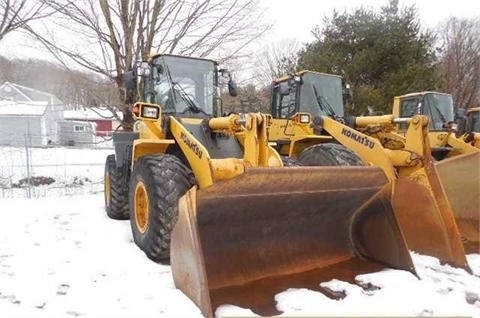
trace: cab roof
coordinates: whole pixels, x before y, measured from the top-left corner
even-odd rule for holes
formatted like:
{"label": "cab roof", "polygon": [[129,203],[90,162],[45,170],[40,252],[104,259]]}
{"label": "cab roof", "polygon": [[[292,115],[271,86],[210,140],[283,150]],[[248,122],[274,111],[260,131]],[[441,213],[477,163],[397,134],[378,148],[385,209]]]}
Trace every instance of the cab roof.
{"label": "cab roof", "polygon": [[446,95],[450,96],[451,94],[434,91],[424,91],[420,92],[416,92],[410,93],[403,95],[397,96],[400,98],[405,98],[412,97],[423,96],[427,94],[433,93],[439,95]]}
{"label": "cab roof", "polygon": [[[336,77],[341,78],[341,76],[333,74],[324,73],[313,71],[307,70],[303,70],[292,74],[295,76],[302,76],[306,74],[307,73],[311,73],[326,76]],[[287,75],[273,80],[274,83],[279,83],[287,81],[291,78],[291,75]]]}
{"label": "cab roof", "polygon": [[165,56],[166,57],[173,57],[189,59],[205,61],[208,61],[213,63],[218,66],[218,62],[214,60],[196,57],[185,56],[179,55],[170,54],[158,53],[153,53],[155,54],[150,54],[148,58],[149,61],[159,57]]}

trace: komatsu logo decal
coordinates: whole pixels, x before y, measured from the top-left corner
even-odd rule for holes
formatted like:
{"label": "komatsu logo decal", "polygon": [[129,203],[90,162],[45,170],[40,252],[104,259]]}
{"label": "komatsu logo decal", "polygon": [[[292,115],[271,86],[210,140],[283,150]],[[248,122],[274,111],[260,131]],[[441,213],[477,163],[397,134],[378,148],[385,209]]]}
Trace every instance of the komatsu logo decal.
{"label": "komatsu logo decal", "polygon": [[181,132],[181,138],[184,143],[196,154],[199,159],[202,159],[203,153],[199,146],[196,143],[189,139],[189,137],[183,132]]}
{"label": "komatsu logo decal", "polygon": [[342,132],[341,133],[345,136],[371,149],[373,149],[375,145],[375,143],[367,138],[356,133],[346,128],[342,128]]}

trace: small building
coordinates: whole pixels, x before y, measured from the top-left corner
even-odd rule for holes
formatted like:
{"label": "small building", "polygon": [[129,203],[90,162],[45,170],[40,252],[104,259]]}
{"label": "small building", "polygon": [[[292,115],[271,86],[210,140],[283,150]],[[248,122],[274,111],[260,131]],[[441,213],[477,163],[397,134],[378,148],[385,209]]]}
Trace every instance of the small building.
{"label": "small building", "polygon": [[[88,122],[95,123],[96,127],[96,136],[101,137],[106,137],[111,136],[112,131],[114,131],[120,124],[110,109],[105,107],[92,107],[79,110],[68,110],[64,111],[64,119],[70,121],[84,121]],[[118,118],[122,118],[122,113],[117,113]]]}
{"label": "small building", "polygon": [[64,120],[58,122],[58,134],[59,138],[58,143],[63,146],[86,146],[88,147],[94,145],[96,142],[95,131],[96,133],[96,124],[92,122],[82,121]]}
{"label": "small building", "polygon": [[63,120],[63,114],[64,106],[62,102],[52,94],[33,89],[17,84],[6,82],[0,86],[0,145],[22,146],[26,144],[33,146],[43,146],[56,143],[58,139],[57,130],[57,122]]}

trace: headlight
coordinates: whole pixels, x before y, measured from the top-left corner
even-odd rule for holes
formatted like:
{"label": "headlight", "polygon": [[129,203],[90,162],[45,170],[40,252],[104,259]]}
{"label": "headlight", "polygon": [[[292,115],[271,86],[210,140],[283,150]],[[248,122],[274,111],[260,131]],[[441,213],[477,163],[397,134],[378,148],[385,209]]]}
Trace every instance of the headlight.
{"label": "headlight", "polygon": [[141,117],[155,119],[159,118],[159,108],[154,106],[146,106],[144,105],[141,109]]}
{"label": "headlight", "polygon": [[310,115],[306,114],[302,114],[301,116],[300,114],[300,123],[307,124],[305,123],[310,123]]}

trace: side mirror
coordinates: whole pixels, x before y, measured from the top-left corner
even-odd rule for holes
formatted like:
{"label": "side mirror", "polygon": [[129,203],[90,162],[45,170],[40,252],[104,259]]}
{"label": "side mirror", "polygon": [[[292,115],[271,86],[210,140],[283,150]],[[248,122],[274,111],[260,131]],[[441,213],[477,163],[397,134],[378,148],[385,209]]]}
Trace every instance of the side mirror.
{"label": "side mirror", "polygon": [[136,74],[139,76],[146,77],[150,76],[151,72],[151,68],[149,63],[147,62],[140,62],[136,64]]}
{"label": "side mirror", "polygon": [[229,95],[233,97],[235,97],[238,95],[237,86],[235,82],[233,80],[231,74],[227,69],[223,68],[222,68],[218,70],[218,73],[223,77],[227,76],[228,78],[228,87]]}
{"label": "side mirror", "polygon": [[229,95],[233,97],[236,97],[238,95],[237,86],[235,82],[230,78],[229,82],[228,83],[228,87]]}
{"label": "side mirror", "polygon": [[351,88],[349,84],[346,84],[345,87],[343,95],[344,99],[344,103],[348,103],[348,104],[352,105],[352,110],[353,108],[354,101],[353,98],[353,93]]}
{"label": "side mirror", "polygon": [[455,134],[457,138],[464,134],[466,132],[467,128],[467,112],[465,108],[457,108],[455,111],[455,116],[454,121],[456,125],[456,127]]}
{"label": "side mirror", "polygon": [[123,74],[123,80],[125,88],[129,90],[134,90],[136,86],[136,77],[133,71],[130,71]]}
{"label": "side mirror", "polygon": [[278,87],[280,96],[286,96],[290,94],[290,88],[291,88],[289,83],[287,82],[281,82]]}
{"label": "side mirror", "polygon": [[466,109],[464,108],[457,108],[456,113],[455,111],[456,118],[466,118]]}

